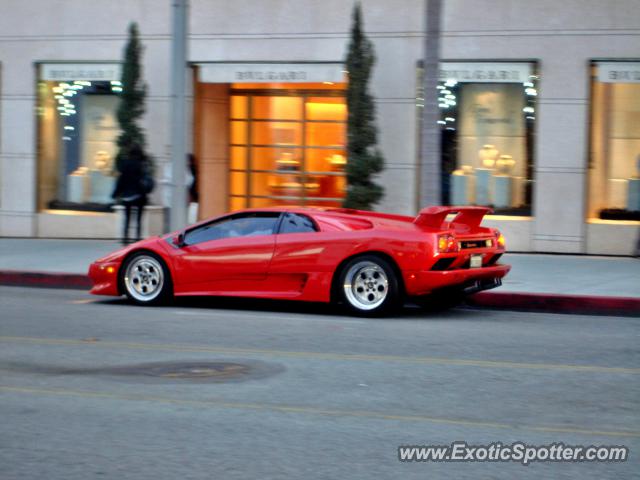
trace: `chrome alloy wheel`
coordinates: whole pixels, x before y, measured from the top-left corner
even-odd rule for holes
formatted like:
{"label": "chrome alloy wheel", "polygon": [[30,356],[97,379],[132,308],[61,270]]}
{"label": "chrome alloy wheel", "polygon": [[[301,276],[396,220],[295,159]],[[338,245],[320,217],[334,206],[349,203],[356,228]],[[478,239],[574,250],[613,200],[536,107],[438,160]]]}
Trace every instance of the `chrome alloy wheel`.
{"label": "chrome alloy wheel", "polygon": [[151,256],[141,255],[132,260],[127,267],[124,278],[124,284],[127,291],[132,297],[140,302],[150,302],[156,298],[161,292],[164,284],[164,273],[160,262]]}
{"label": "chrome alloy wheel", "polygon": [[386,274],[382,267],[375,263],[370,261],[362,261],[353,265],[347,272],[345,277],[343,286],[345,295],[350,304],[357,309],[366,311],[375,309],[381,305],[387,297],[389,292],[389,282]]}

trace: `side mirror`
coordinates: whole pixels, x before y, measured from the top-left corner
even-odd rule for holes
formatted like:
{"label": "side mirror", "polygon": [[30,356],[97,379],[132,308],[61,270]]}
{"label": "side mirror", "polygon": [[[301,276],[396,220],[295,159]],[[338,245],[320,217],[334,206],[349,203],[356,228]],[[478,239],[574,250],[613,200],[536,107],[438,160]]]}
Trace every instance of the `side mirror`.
{"label": "side mirror", "polygon": [[173,237],[172,240],[173,245],[174,245],[179,248],[183,247],[185,245],[184,240],[184,232],[180,232],[180,233]]}

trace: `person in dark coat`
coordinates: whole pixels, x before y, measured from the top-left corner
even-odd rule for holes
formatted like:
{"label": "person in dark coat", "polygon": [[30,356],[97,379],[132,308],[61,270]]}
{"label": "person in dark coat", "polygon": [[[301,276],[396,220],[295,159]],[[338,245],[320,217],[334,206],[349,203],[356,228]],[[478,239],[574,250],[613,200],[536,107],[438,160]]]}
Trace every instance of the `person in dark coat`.
{"label": "person in dark coat", "polygon": [[188,188],[189,192],[189,199],[190,203],[198,203],[198,187],[197,183],[198,179],[197,164],[194,154],[188,154],[187,158],[189,171],[191,175],[191,179],[190,184]]}
{"label": "person in dark coat", "polygon": [[120,165],[120,173],[112,197],[121,203],[125,207],[124,228],[122,243],[129,244],[129,228],[130,220],[133,208],[136,208],[137,220],[136,240],[141,240],[141,230],[142,216],[144,208],[147,203],[147,193],[143,185],[143,178],[146,173],[146,159],[143,151],[139,146],[135,145],[130,148],[128,153],[122,159]]}

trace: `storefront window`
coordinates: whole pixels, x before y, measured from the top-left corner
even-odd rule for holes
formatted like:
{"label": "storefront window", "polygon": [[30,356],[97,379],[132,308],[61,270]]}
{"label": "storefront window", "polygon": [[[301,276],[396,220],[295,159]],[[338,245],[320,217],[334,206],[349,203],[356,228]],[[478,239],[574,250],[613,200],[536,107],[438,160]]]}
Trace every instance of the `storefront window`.
{"label": "storefront window", "polygon": [[596,61],[591,64],[592,91],[591,120],[591,140],[589,174],[589,217],[611,220],[640,220],[640,61],[630,62]]}
{"label": "storefront window", "polygon": [[446,205],[480,205],[493,207],[496,214],[511,215],[531,215],[532,176],[533,170],[533,140],[536,114],[537,78],[534,62],[442,62],[438,87],[439,98],[442,157],[442,202]]}
{"label": "storefront window", "polygon": [[115,181],[114,160],[116,153],[116,140],[119,130],[116,115],[119,94],[122,90],[120,82],[120,66],[116,64],[40,64],[39,68],[38,95],[38,209],[108,210]]}
{"label": "storefront window", "polygon": [[279,89],[270,84],[253,85],[232,84],[230,107],[230,185],[231,209],[289,204],[301,205],[340,206],[345,195],[346,133],[346,103],[343,84],[302,84],[304,88]]}

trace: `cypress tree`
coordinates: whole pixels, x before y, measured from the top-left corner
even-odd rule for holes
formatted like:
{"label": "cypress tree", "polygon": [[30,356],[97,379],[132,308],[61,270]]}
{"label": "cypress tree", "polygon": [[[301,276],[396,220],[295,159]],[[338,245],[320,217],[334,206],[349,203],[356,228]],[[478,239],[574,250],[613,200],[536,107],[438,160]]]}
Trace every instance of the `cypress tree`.
{"label": "cypress tree", "polygon": [[141,57],[143,48],[139,38],[138,25],[134,22],[129,25],[128,33],[129,37],[125,48],[121,79],[122,89],[120,96],[120,101],[117,111],[117,117],[121,131],[117,140],[118,150],[116,165],[119,171],[121,160],[127,154],[132,145],[139,145],[144,151],[146,142],[143,129],[138,123],[145,111],[145,100],[147,88],[142,79]]}
{"label": "cypress tree", "polygon": [[356,3],[353,9],[351,35],[346,62],[349,79],[346,95],[348,111],[347,138],[347,147],[348,161],[346,166],[347,182],[347,194],[343,205],[348,208],[369,209],[383,197],[383,187],[373,182],[372,176],[382,171],[385,163],[381,153],[377,147],[377,130],[374,123],[375,119],[375,107],[373,99],[368,90],[368,85],[372,68],[375,62],[375,57],[373,45],[366,37],[362,29],[361,10],[360,4]]}

